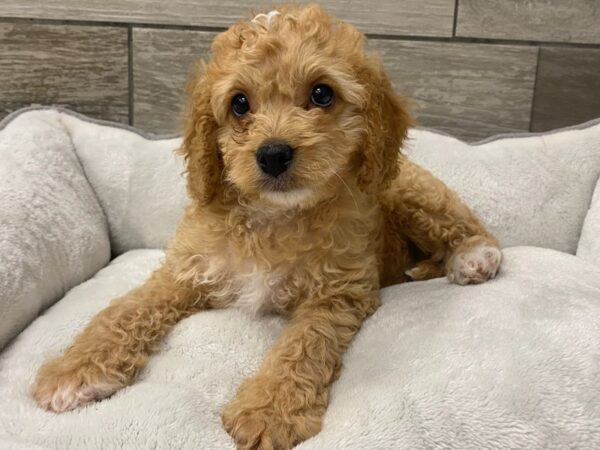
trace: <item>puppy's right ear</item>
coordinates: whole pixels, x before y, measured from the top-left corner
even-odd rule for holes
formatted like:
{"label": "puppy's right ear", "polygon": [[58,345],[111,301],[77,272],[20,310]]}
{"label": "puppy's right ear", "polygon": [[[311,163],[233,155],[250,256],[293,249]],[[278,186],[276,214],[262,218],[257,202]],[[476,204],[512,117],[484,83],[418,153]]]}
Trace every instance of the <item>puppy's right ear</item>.
{"label": "puppy's right ear", "polygon": [[223,168],[218,152],[217,139],[217,124],[211,108],[211,87],[205,74],[188,83],[188,102],[185,123],[184,140],[179,152],[186,160],[187,185],[188,193],[192,199],[202,206],[209,204],[214,198],[221,184],[221,179]]}

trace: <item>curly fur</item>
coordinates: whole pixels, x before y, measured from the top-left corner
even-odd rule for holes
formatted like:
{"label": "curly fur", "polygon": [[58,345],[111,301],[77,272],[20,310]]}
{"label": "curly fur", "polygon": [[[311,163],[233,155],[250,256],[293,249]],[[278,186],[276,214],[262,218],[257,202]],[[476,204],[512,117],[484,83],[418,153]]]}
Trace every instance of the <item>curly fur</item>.
{"label": "curly fur", "polygon": [[[273,13],[237,23],[214,40],[212,58],[190,85],[188,115],[181,153],[187,161],[188,191],[192,201],[167,252],[165,262],[144,285],[117,300],[92,320],[63,355],[42,366],[32,391],[40,406],[59,412],[108,396],[132,381],[170,328],[183,318],[202,309],[238,307],[257,313],[275,312],[289,317],[289,324],[255,376],[244,381],[222,415],[223,425],[241,449],[286,449],[318,432],[327,406],[330,387],[340,372],[343,354],[364,321],[379,306],[379,287],[412,279],[424,279],[446,275],[457,283],[482,282],[495,275],[501,259],[497,241],[457,196],[425,170],[411,163],[399,151],[411,123],[405,101],[395,93],[380,61],[364,52],[364,37],[350,25],[336,19],[317,6],[283,6]],[[262,142],[276,138],[294,147],[294,162],[277,187],[267,183],[256,163],[256,151]],[[336,103],[325,109],[310,106],[310,89],[317,83],[327,83],[335,89]],[[230,111],[231,98],[242,91],[249,97],[251,112],[239,119]]]}

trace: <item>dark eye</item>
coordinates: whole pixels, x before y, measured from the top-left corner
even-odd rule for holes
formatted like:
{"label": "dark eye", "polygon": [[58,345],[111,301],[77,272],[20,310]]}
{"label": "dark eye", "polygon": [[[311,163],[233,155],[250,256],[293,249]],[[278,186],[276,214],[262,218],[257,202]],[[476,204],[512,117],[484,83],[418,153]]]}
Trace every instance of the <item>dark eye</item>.
{"label": "dark eye", "polygon": [[238,94],[233,97],[232,102],[232,110],[235,116],[240,117],[246,114],[250,109],[249,103],[247,97],[243,94]]}
{"label": "dark eye", "polygon": [[316,106],[324,108],[328,107],[332,105],[335,97],[333,90],[330,86],[323,84],[319,84],[313,87],[311,95],[311,102]]}

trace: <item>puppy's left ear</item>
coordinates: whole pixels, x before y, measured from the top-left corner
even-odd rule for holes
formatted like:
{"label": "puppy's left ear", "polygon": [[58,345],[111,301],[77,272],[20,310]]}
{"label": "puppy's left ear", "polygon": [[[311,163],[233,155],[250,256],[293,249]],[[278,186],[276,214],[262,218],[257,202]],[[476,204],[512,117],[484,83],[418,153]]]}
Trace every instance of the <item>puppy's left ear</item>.
{"label": "puppy's left ear", "polygon": [[368,193],[375,193],[387,188],[393,179],[398,175],[399,169],[400,148],[407,134],[408,129],[412,124],[412,120],[408,112],[408,103],[395,92],[381,62],[369,58],[367,63],[359,73],[361,80],[366,86],[369,97],[364,112],[366,123],[361,151],[359,155],[357,179],[359,188]]}

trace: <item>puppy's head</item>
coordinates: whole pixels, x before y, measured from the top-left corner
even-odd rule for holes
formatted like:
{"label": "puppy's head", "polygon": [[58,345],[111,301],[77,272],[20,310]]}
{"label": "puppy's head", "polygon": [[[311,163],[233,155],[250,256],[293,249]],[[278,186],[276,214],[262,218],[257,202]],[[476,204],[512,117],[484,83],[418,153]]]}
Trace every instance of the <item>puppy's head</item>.
{"label": "puppy's head", "polygon": [[190,86],[187,124],[182,152],[187,160],[189,194],[202,205],[210,203],[218,192],[226,187],[247,202],[266,202],[275,208],[306,207],[335,193],[342,183],[351,182],[367,193],[374,193],[386,187],[397,173],[399,149],[410,121],[401,99],[394,92],[380,62],[368,56],[363,49],[365,37],[352,26],[331,17],[318,6],[283,7],[268,14],[260,14],[251,21],[238,23],[216,38],[212,47],[213,56]]}

